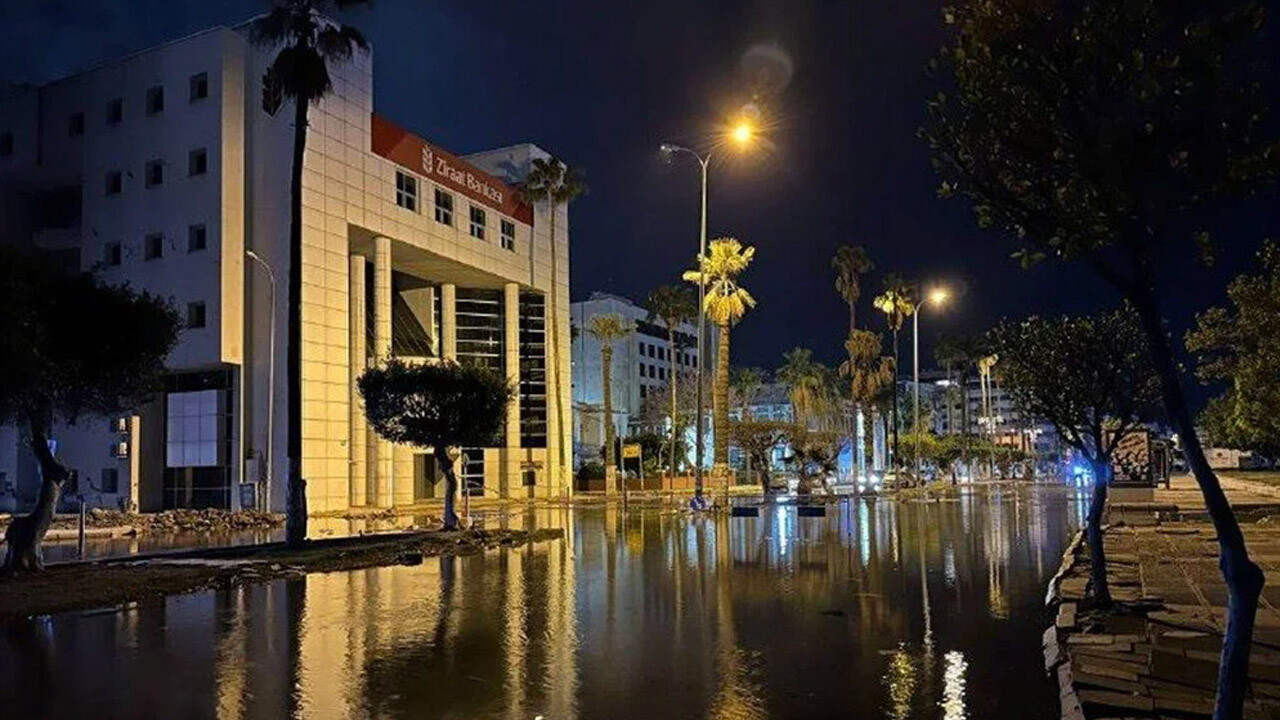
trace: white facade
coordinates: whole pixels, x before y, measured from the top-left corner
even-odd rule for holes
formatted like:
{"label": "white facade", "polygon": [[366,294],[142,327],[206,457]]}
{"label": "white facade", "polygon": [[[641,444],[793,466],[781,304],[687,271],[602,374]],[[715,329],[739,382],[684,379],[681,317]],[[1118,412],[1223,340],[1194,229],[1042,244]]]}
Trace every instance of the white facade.
{"label": "white facade", "polygon": [[[294,115],[289,102],[273,117],[261,109],[261,77],[272,55],[251,45],[241,29],[215,28],[40,87],[17,88],[0,99],[0,239],[59,252],[110,282],[124,282],[169,298],[189,324],[169,359],[171,375],[161,398],[120,418],[90,418],[54,432],[60,458],[97,487],[87,494],[93,503],[150,510],[175,506],[241,507],[242,484],[264,493],[270,468],[270,506],[283,509],[286,471],[289,190]],[[569,488],[558,458],[569,443],[569,423],[556,421],[556,407],[569,408],[568,219],[564,206],[556,219],[557,277],[552,278],[549,206],[530,207],[518,201],[512,186],[545,151],[525,144],[462,159],[388,122],[374,113],[371,51],[332,69],[333,93],[311,108],[303,175],[302,324],[302,468],[312,512],[411,504],[442,492],[430,452],[378,441],[364,424],[353,382],[363,368],[391,356],[485,362],[518,386],[500,447],[467,450],[466,476],[477,495],[556,495]],[[12,504],[29,504],[38,485],[26,450],[9,451],[25,435],[8,428],[0,437],[0,508],[8,481]],[[80,211],[61,218],[36,211],[60,198],[78,198]],[[550,349],[551,283],[559,301],[560,353]],[[249,248],[264,260],[276,278],[274,306],[268,273],[244,257]],[[274,400],[267,395],[274,368]]]}

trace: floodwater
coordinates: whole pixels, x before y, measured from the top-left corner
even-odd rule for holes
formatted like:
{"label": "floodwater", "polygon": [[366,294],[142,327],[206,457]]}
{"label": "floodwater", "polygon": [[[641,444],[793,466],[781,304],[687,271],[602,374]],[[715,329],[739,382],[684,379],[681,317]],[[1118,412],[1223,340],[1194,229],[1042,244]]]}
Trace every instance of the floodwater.
{"label": "floodwater", "polygon": [[599,508],[534,510],[502,519],[508,527],[564,527],[566,539],[460,558],[429,558],[421,565],[335,573],[171,598],[127,609],[54,616],[8,625],[0,633],[0,704],[5,718],[485,718],[558,720],[564,718],[894,718],[1029,718],[1057,716],[1057,692],[1042,672],[1039,639],[1047,622],[1043,594],[1071,532],[1082,522],[1085,499],[1062,487],[968,494],[956,501],[926,504],[857,498],[828,508],[826,517],[798,517],[795,506],[764,506],[758,518],[698,518],[654,509],[621,514]]}

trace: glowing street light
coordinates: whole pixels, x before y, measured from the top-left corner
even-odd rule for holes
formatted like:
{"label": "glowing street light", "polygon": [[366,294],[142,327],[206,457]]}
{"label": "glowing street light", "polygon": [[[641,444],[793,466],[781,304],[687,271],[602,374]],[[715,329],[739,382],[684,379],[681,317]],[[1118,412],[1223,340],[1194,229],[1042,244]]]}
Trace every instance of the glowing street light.
{"label": "glowing street light", "polygon": [[[913,423],[915,438],[915,476],[918,482],[922,479],[921,448],[920,405],[919,330],[919,317],[922,310],[922,304],[918,303],[913,312],[913,373],[914,377],[913,398]],[[924,297],[928,303],[936,307],[941,307],[947,303],[950,298],[950,293],[948,289],[942,286],[934,286],[926,292],[918,292],[917,297]],[[924,283],[919,283],[918,290],[923,291]]]}
{"label": "glowing street light", "polygon": [[754,129],[752,125],[749,121],[744,119],[739,121],[732,129],[731,136],[734,142],[740,146],[744,146],[750,143],[754,136]]}

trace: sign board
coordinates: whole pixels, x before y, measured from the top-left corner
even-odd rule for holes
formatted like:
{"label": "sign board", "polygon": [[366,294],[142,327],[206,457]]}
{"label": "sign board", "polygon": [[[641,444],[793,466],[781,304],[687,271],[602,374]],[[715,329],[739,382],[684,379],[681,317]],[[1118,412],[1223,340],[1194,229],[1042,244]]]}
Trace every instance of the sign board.
{"label": "sign board", "polygon": [[641,446],[638,444],[624,444],[622,448],[622,455],[623,459],[639,459],[641,456]]}
{"label": "sign board", "polygon": [[1153,483],[1151,443],[1150,433],[1145,430],[1137,430],[1126,435],[1117,446],[1112,454],[1113,483],[1148,485]]}
{"label": "sign board", "polygon": [[498,178],[476,167],[443,149],[374,114],[371,123],[373,152],[441,186],[494,209],[527,225],[533,225],[533,210],[531,205],[520,201],[514,189]]}

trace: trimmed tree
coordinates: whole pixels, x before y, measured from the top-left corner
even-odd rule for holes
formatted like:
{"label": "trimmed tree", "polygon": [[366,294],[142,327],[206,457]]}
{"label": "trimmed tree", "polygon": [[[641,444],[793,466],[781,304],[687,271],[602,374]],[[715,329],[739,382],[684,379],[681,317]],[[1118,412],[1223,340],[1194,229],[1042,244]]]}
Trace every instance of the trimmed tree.
{"label": "trimmed tree", "polygon": [[1217,200],[1271,184],[1280,162],[1274,124],[1268,124],[1268,62],[1274,55],[1274,39],[1263,32],[1263,4],[1247,0],[1206,3],[1165,0],[994,3],[986,0],[964,0],[944,12],[956,32],[940,59],[950,90],[931,99],[923,133],[942,178],[941,196],[960,194],[971,201],[980,226],[998,228],[1016,241],[1016,255],[1025,265],[1049,258],[1079,261],[1116,289],[1135,309],[1147,338],[1169,420],[1178,433],[1217,534],[1221,569],[1228,589],[1228,616],[1217,689],[1215,720],[1241,717],[1246,690],[1250,651],[1263,572],[1250,558],[1238,522],[1198,439],[1160,309],[1157,267],[1170,256],[1207,255],[1211,242],[1196,224],[1218,220]]}
{"label": "trimmed tree", "polygon": [[809,494],[818,485],[826,487],[826,480],[834,475],[838,469],[838,458],[846,440],[841,433],[827,430],[815,430],[797,424],[790,437],[791,453],[787,458],[787,463],[796,470],[799,479],[798,494]]}
{"label": "trimmed tree", "polygon": [[350,61],[356,49],[367,49],[368,43],[357,29],[331,20],[324,12],[369,2],[365,0],[278,0],[268,13],[252,21],[251,36],[259,46],[279,49],[263,78],[263,110],[273,116],[281,109],[284,98],[293,100],[294,126],[290,188],[287,343],[287,453],[288,461],[286,542],[293,547],[306,540],[307,509],[302,471],[301,333],[302,277],[302,181],[308,126],[308,109],[333,90],[328,66]]}
{"label": "trimmed tree", "polygon": [[503,376],[486,367],[449,361],[427,364],[412,364],[393,358],[382,366],[369,368],[357,380],[369,424],[379,436],[389,441],[431,450],[446,482],[444,505],[444,529],[458,528],[458,517],[455,511],[458,482],[452,450],[457,448],[492,446],[499,438],[513,391]]}
{"label": "trimmed tree", "polygon": [[1111,605],[1101,523],[1112,473],[1114,452],[1128,435],[1156,416],[1160,400],[1158,381],[1151,363],[1146,338],[1135,312],[1127,308],[1091,316],[1046,318],[1034,317],[1018,323],[1004,323],[991,332],[992,349],[999,355],[1005,385],[1024,415],[1049,423],[1060,437],[1086,459],[1095,480],[1086,522],[1086,534],[1091,556],[1091,584],[1094,602],[1103,607]]}
{"label": "trimmed tree", "polygon": [[797,427],[789,422],[742,420],[729,423],[729,432],[732,442],[749,458],[752,469],[758,474],[763,492],[769,493],[771,484],[771,475],[773,468],[773,451],[786,443]]}
{"label": "trimmed tree", "polygon": [[40,468],[41,484],[36,505],[31,514],[17,518],[6,528],[7,554],[1,574],[42,569],[41,543],[50,525],[69,472],[50,450],[49,435],[53,422],[73,423],[84,414],[98,416],[131,410],[145,403],[162,386],[165,359],[177,340],[181,320],[168,302],[148,293],[104,284],[90,274],[66,270],[50,257],[0,246],[0,378],[0,423],[27,426],[30,446]]}

